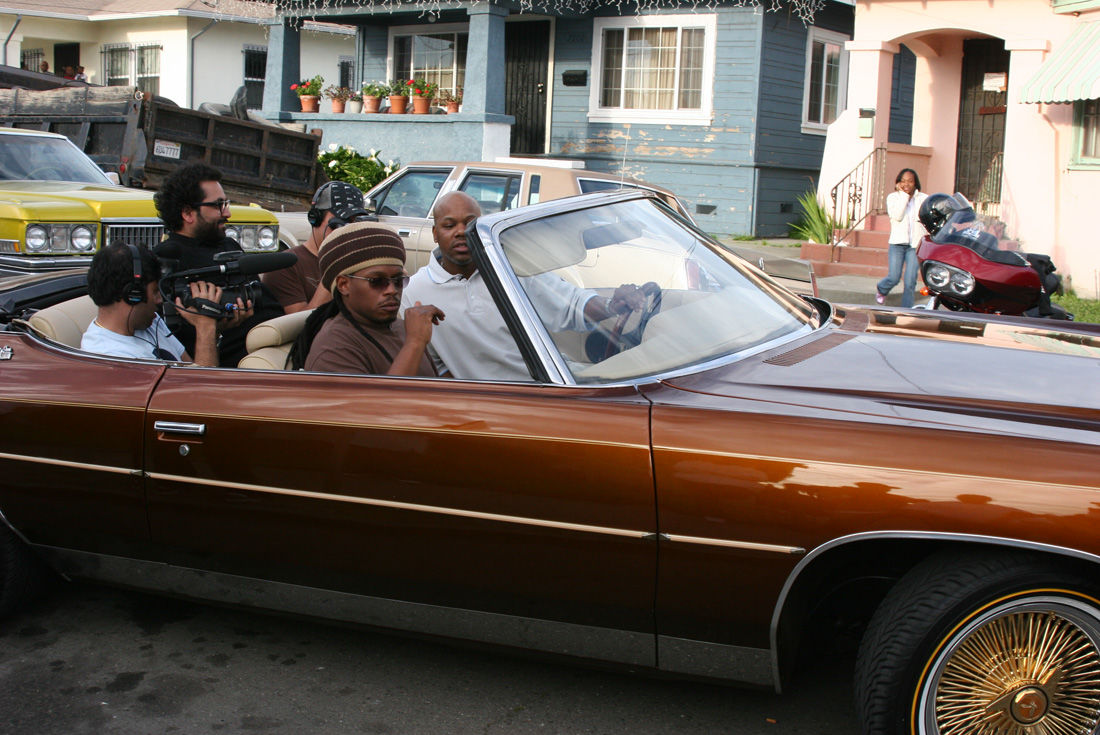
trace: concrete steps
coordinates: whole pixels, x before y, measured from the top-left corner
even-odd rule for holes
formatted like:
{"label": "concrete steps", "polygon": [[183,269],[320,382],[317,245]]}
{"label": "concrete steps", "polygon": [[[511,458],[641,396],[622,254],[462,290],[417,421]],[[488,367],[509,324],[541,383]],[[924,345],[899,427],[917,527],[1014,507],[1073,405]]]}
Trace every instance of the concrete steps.
{"label": "concrete steps", "polygon": [[855,276],[879,279],[886,276],[888,269],[888,258],[889,218],[885,215],[872,215],[865,223],[865,228],[851,231],[837,247],[813,243],[803,244],[800,253],[801,258],[812,263],[818,277]]}

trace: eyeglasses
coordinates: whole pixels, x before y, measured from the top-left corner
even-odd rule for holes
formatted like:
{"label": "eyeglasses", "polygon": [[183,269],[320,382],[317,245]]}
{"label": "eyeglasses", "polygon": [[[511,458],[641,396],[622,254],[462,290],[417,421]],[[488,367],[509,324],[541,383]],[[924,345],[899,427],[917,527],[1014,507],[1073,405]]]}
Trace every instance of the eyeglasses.
{"label": "eyeglasses", "polygon": [[231,201],[227,199],[218,199],[212,201],[200,202],[195,205],[196,207],[207,206],[216,208],[220,210],[225,210],[230,208]]}
{"label": "eyeglasses", "polygon": [[372,289],[381,291],[391,285],[397,290],[401,290],[409,283],[409,276],[405,275],[391,277],[379,276],[373,276],[369,277],[352,275],[348,274],[347,277],[353,279],[366,281]]}

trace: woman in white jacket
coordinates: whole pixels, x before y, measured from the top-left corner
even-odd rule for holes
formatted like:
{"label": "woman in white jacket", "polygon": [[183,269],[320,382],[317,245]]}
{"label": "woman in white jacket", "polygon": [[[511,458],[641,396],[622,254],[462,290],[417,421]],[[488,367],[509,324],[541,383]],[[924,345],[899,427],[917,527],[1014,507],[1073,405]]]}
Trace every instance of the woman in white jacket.
{"label": "woman in white jacket", "polygon": [[896,179],[896,191],[887,196],[887,210],[891,223],[888,257],[889,274],[877,284],[876,302],[883,305],[886,296],[902,279],[904,267],[904,287],[902,301],[902,307],[913,307],[918,265],[916,249],[927,232],[918,219],[919,208],[927,195],[921,192],[919,177],[913,169],[905,168],[900,171]]}

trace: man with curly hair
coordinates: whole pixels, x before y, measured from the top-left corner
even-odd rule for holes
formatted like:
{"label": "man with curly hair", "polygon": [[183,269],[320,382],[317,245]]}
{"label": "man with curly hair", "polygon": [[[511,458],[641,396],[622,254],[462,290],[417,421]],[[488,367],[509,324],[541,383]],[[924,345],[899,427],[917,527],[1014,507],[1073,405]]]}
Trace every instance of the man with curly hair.
{"label": "man with curly hair", "polygon": [[[230,217],[230,204],[222,187],[220,171],[203,163],[196,163],[179,167],[167,177],[154,197],[154,202],[169,234],[154,250],[160,259],[174,261],[173,270],[188,270],[213,266],[218,253],[242,250],[238,243],[226,235],[225,226]],[[255,305],[255,315],[244,323],[223,332],[220,346],[221,366],[234,367],[246,353],[245,338],[249,329],[257,323],[282,314],[282,309],[273,295],[265,291]],[[177,336],[189,353],[194,354],[195,332],[191,324],[179,324]]]}

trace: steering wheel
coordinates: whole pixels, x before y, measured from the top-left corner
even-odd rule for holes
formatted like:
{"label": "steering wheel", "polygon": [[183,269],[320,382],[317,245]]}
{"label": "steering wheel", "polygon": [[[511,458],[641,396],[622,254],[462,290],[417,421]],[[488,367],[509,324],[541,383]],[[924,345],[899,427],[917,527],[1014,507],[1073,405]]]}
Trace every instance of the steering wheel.
{"label": "steering wheel", "polygon": [[[644,293],[645,299],[639,307],[618,316],[611,330],[603,334],[593,334],[586,343],[586,351],[592,362],[598,362],[639,345],[649,320],[660,311],[662,300],[662,291],[655,282],[647,282],[638,289]],[[639,313],[637,325],[627,332],[626,328],[635,312]],[[604,346],[601,356],[599,346]],[[607,344],[600,345],[605,339]]]}

